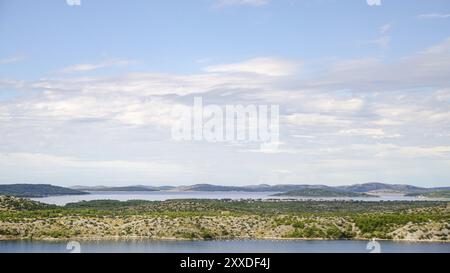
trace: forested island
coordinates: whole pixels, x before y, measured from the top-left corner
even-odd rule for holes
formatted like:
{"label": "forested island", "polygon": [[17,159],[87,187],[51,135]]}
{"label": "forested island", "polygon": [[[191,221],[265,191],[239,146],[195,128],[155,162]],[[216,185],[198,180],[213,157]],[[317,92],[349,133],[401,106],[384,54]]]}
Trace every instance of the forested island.
{"label": "forested island", "polygon": [[123,202],[108,200],[100,200],[67,204],[63,206],[49,205],[21,198],[8,196],[0,196],[0,240],[21,239],[60,240],[72,239],[85,240],[126,239],[177,239],[181,240],[212,239],[379,239],[421,241],[442,241],[449,242],[450,218],[450,203],[441,201],[388,201],[384,202],[358,201],[324,201],[238,200],[192,200],[142,201],[136,200]]}

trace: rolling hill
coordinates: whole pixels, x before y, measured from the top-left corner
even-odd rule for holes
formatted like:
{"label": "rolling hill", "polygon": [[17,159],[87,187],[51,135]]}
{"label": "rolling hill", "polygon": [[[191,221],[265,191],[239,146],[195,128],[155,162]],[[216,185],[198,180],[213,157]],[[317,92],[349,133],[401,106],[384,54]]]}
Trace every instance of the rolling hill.
{"label": "rolling hill", "polygon": [[5,185],[0,185],[0,195],[5,195],[19,197],[41,197],[61,195],[79,195],[88,194],[88,193],[78,190],[57,186],[50,185],[46,184],[9,184]]}
{"label": "rolling hill", "polygon": [[271,185],[263,184],[259,185],[243,186],[224,186],[208,184],[196,184],[194,185],[177,187],[172,190],[175,191],[230,191],[253,192],[285,192],[294,190],[298,190],[312,188],[329,188],[328,186],[322,185],[297,185],[291,184],[281,185]]}
{"label": "rolling hill", "polygon": [[110,191],[125,192],[129,192],[136,191],[134,192],[144,191],[142,192],[151,191],[156,191],[172,189],[173,187],[168,186],[164,187],[158,187],[146,186],[137,185],[133,186],[119,186],[115,187],[101,186],[74,186],[70,188],[83,191]]}
{"label": "rolling hill", "polygon": [[336,187],[336,188],[348,191],[360,193],[375,193],[375,194],[379,193],[390,194],[388,193],[395,194],[401,194],[416,193],[428,191],[429,189],[410,185],[396,184],[390,184],[375,182],[371,183],[358,184],[347,186],[340,186]]}

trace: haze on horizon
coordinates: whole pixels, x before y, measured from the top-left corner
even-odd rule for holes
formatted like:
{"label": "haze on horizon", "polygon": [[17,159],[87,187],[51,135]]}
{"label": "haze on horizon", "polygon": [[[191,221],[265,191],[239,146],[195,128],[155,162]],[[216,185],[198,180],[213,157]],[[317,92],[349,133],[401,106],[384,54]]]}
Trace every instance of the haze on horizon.
{"label": "haze on horizon", "polygon": [[[128,185],[187,185],[203,183],[218,185],[295,184],[347,185],[374,181],[430,187],[450,185],[450,0],[383,0],[379,6],[369,6],[366,0],[333,1],[301,0],[252,0],[82,1],[80,6],[70,6],[63,0],[42,1],[0,0],[0,184],[39,183],[65,186]],[[261,148],[259,142],[213,143],[202,141],[175,141],[171,139],[171,126],[178,121],[170,114],[174,106],[191,106],[200,95],[205,104],[280,105],[280,141],[278,149]]]}

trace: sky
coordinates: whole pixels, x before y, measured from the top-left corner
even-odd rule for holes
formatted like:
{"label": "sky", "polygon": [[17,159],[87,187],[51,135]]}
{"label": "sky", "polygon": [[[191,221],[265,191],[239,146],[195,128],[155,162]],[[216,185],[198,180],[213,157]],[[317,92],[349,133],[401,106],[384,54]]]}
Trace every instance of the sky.
{"label": "sky", "polygon": [[[183,185],[201,183],[229,185],[277,184],[316,184],[339,185],[377,181],[430,187],[450,185],[450,0],[167,0],[163,1],[83,0],[76,6],[76,0],[0,0],[0,183],[47,183],[66,186],[79,185]],[[174,141],[170,130],[178,120],[171,114],[174,107],[191,107],[195,97],[201,97],[204,104],[229,105],[278,105],[280,110],[280,134],[276,149],[253,142]]]}

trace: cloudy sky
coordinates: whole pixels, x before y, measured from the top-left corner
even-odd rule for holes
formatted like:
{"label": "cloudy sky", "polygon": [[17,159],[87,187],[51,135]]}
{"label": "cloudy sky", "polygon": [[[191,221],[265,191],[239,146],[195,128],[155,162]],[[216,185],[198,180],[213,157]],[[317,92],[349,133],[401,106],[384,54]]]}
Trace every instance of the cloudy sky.
{"label": "cloudy sky", "polygon": [[[415,184],[421,186],[450,186],[450,0],[384,0],[380,1],[348,0],[194,0],[137,1],[81,0],[81,5],[68,5],[65,0],[30,1],[26,0],[0,0],[0,183],[50,183],[60,185],[180,185],[198,183],[233,185],[295,183],[339,185],[374,181]],[[173,106],[191,106],[195,97],[202,97],[205,104],[280,105],[280,144],[278,149],[260,149],[260,143],[213,143],[202,141],[173,141],[170,128],[176,121],[171,114]]]}

